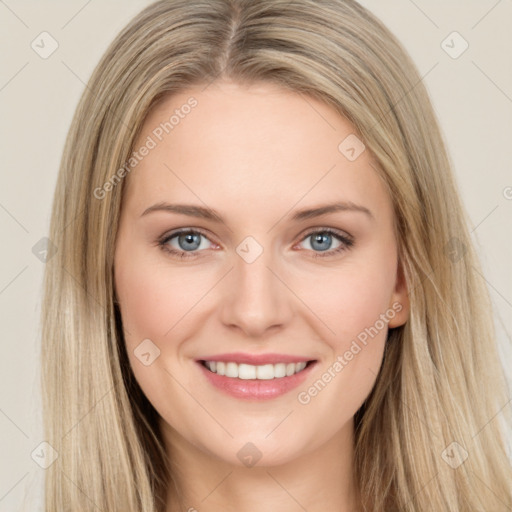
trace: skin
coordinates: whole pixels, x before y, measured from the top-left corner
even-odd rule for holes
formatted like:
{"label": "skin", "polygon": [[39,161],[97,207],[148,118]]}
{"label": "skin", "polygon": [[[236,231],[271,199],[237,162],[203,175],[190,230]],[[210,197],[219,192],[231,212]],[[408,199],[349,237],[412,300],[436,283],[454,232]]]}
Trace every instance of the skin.
{"label": "skin", "polygon": [[[177,469],[175,478],[182,493],[180,509],[170,485],[167,512],[195,509],[200,512],[273,510],[288,511],[360,510],[357,490],[353,477],[353,417],[372,389],[382,361],[387,332],[384,326],[307,405],[299,402],[297,393],[307,391],[349,348],[357,336],[397,303],[401,309],[389,322],[390,329],[406,322],[409,310],[407,291],[398,262],[391,200],[368,150],[351,162],[338,149],[338,144],[356,129],[330,106],[270,84],[239,85],[219,80],[206,88],[198,86],[166,99],[149,114],[135,147],[140,147],[156,127],[194,96],[198,103],[127,176],[115,254],[115,282],[130,363],[142,390],[158,412],[166,448]],[[233,398],[214,388],[204,376],[195,359],[228,352],[294,354],[318,361],[304,385],[272,400],[258,402]],[[158,239],[178,228],[196,228],[206,233],[192,257],[185,259],[171,255],[158,245]],[[192,204],[212,208],[225,220],[221,223],[167,211],[143,212],[159,202]],[[344,200],[367,208],[372,215],[353,210],[339,211],[296,222],[289,219],[296,210]],[[354,245],[328,257],[313,257],[341,246],[334,236],[318,248],[310,234],[328,227],[352,236]],[[264,251],[253,263],[247,263],[235,250],[248,235],[254,238]],[[147,367],[133,353],[145,338],[159,348],[161,354]],[[262,455],[255,467],[246,467],[236,454],[250,441]],[[166,244],[183,252],[190,246],[176,237]]]}

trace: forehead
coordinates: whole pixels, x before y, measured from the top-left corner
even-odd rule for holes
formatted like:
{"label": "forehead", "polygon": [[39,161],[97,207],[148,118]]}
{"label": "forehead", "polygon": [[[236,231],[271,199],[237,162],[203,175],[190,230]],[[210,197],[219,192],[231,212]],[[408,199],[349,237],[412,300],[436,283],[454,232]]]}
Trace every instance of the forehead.
{"label": "forehead", "polygon": [[354,126],[331,107],[311,97],[265,83],[241,85],[230,82],[215,82],[207,86],[196,86],[164,99],[148,114],[135,146],[136,150],[146,144],[152,147],[129,175],[125,198],[140,211],[148,207],[150,202],[179,200],[183,202],[203,202],[216,209],[225,211],[231,206],[268,210],[277,205],[289,208],[300,200],[302,205],[339,200],[380,203],[383,208],[390,206],[371,156],[357,136]]}

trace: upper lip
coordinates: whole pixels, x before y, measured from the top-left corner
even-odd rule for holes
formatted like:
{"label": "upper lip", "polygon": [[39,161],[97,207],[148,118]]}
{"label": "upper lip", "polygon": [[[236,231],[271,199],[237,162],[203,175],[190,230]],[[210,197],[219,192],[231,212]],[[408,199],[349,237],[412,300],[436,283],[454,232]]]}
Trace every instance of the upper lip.
{"label": "upper lip", "polygon": [[256,366],[268,364],[289,363],[296,363],[312,361],[311,358],[286,354],[258,354],[236,353],[227,353],[209,356],[197,360],[200,361],[210,361],[233,362],[239,364],[247,364]]}

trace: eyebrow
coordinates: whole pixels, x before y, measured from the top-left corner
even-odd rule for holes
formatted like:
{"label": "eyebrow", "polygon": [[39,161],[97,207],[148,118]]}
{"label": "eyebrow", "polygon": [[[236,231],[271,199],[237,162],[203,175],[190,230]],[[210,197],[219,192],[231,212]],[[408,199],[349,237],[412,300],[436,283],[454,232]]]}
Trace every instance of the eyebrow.
{"label": "eyebrow", "polygon": [[[156,211],[161,211],[180,214],[210,220],[219,223],[225,223],[222,217],[213,209],[207,207],[185,204],[172,204],[164,202],[160,202],[146,209],[141,215],[141,217]],[[369,218],[374,219],[372,212],[364,206],[355,204],[349,201],[336,202],[296,211],[289,220],[296,222],[313,218],[323,215],[340,211],[351,211],[365,213]]]}

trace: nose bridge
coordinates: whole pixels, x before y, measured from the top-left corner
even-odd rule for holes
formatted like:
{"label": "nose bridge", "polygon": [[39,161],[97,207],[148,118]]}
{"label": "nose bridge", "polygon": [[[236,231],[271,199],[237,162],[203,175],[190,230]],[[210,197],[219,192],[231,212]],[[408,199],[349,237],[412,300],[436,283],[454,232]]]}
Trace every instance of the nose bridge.
{"label": "nose bridge", "polygon": [[234,257],[234,267],[226,286],[226,292],[222,312],[222,320],[227,325],[237,325],[249,335],[254,336],[263,334],[268,328],[285,324],[291,311],[287,289],[276,276],[275,263],[271,250],[265,248],[252,237],[247,237],[236,249],[236,253]]}

